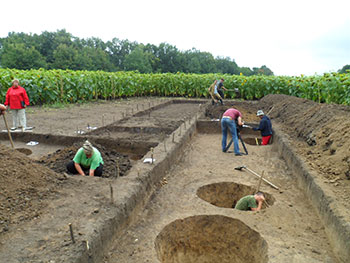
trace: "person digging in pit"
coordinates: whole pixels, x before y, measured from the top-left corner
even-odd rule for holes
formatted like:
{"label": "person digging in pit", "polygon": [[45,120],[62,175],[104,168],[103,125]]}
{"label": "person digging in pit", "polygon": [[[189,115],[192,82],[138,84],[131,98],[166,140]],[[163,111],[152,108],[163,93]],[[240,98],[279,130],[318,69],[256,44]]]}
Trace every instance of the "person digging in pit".
{"label": "person digging in pit", "polygon": [[249,211],[249,210],[253,211],[257,211],[261,210],[262,206],[262,205],[265,200],[264,194],[262,192],[258,192],[254,195],[248,195],[241,198],[237,203],[235,207],[235,209],[236,209],[244,211]]}
{"label": "person digging in pit", "polygon": [[259,126],[260,127],[254,128],[252,129],[256,131],[260,130],[262,138],[262,145],[268,145],[271,137],[273,133],[272,132],[272,125],[270,119],[266,116],[262,110],[258,110],[257,112],[257,116],[261,119]]}
{"label": "person digging in pit", "polygon": [[67,165],[67,169],[69,173],[74,174],[94,176],[102,176],[103,168],[104,163],[100,152],[87,140],[83,145],[77,152],[74,157],[73,161],[70,161]]}

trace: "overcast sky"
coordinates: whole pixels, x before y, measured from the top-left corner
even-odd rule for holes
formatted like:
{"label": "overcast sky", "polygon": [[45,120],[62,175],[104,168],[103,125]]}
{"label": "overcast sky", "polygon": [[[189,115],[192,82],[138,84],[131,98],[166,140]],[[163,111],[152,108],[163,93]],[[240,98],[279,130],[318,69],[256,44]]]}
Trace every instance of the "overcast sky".
{"label": "overcast sky", "polygon": [[63,29],[79,38],[97,37],[106,42],[114,38],[125,39],[145,44],[149,43],[157,45],[165,41],[183,51],[193,48],[209,52],[215,56],[231,57],[241,67],[246,66],[251,68],[266,65],[277,75],[313,75],[337,70],[350,63],[350,0],[268,0],[232,1],[220,0],[213,1],[193,0],[178,0],[174,1],[162,0],[98,0],[3,0],[1,4],[0,27],[0,37],[5,37],[11,32],[40,33],[44,31],[54,32]]}

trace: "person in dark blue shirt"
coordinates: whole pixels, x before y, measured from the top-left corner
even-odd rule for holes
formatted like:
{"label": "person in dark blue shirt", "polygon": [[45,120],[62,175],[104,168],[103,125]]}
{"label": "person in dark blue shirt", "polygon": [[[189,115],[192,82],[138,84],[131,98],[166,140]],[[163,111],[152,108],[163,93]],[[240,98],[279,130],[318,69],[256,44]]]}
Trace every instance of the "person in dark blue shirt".
{"label": "person in dark blue shirt", "polygon": [[266,145],[269,143],[270,139],[272,136],[272,125],[270,119],[266,116],[262,110],[258,110],[257,112],[257,116],[261,119],[259,126],[260,127],[254,128],[252,129],[256,131],[260,130],[262,138],[262,145]]}

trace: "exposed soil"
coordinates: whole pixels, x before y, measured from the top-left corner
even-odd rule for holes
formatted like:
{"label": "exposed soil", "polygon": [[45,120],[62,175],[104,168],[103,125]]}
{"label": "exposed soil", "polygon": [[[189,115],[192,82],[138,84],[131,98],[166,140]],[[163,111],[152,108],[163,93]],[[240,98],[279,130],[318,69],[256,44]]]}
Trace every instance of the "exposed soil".
{"label": "exposed soil", "polygon": [[271,110],[270,116],[274,123],[278,124],[280,128],[295,141],[295,145],[298,152],[317,173],[334,193],[336,198],[340,205],[345,207],[344,211],[350,211],[350,197],[349,193],[350,185],[350,106],[321,104],[304,99],[283,95],[270,95],[263,98],[258,104],[266,111]]}
{"label": "exposed soil", "polygon": [[[293,174],[268,146],[262,147],[247,145],[250,155],[237,158],[220,151],[220,134],[197,136],[184,156],[183,162],[170,173],[164,186],[140,215],[138,223],[125,230],[105,258],[105,262],[154,262],[157,257],[154,242],[164,227],[179,218],[204,214],[221,214],[225,216],[238,218],[265,239],[269,245],[270,262],[287,262],[292,259],[296,262],[336,262],[319,219],[311,206],[297,187]],[[0,192],[0,258],[12,258],[1,249],[6,244],[6,240],[18,240],[16,246],[21,253],[31,250],[30,257],[18,262],[50,262],[51,258],[40,258],[40,252],[50,249],[57,252],[58,261],[70,252],[70,242],[61,226],[58,232],[53,228],[64,219],[74,218],[71,222],[80,228],[78,236],[82,239],[97,220],[101,219],[108,210],[106,198],[101,192],[116,175],[116,159],[120,160],[120,176],[125,175],[131,164],[127,156],[106,146],[96,145],[101,152],[105,161],[104,172],[107,178],[90,178],[65,175],[65,164],[72,159],[80,144],[62,148],[41,158],[39,163],[20,153],[0,144],[1,159]],[[231,105],[242,112],[244,121],[257,123],[256,110],[263,109],[270,116],[273,122],[294,140],[298,153],[314,169],[337,200],[339,208],[344,209],[344,216],[350,216],[350,179],[350,108],[338,105],[327,105],[283,95],[269,95],[258,102],[226,101],[224,106],[210,106],[206,113],[207,119],[217,119]],[[27,112],[28,125],[36,127],[34,132],[42,134],[78,135],[77,130],[88,132],[87,127],[99,127],[109,125],[106,133],[96,129],[96,135],[108,138],[121,138],[139,142],[146,141],[159,142],[187,118],[191,117],[197,105],[172,105],[167,110],[157,109],[148,114],[130,118],[115,126],[132,127],[150,127],[154,129],[138,133],[134,131],[116,132],[112,126],[124,117],[156,106],[169,100],[160,98],[137,98],[125,100],[84,104],[55,109],[40,107],[28,107]],[[272,206],[253,215],[213,206],[196,196],[196,190],[206,184],[232,180],[255,187],[257,180],[244,172],[235,172],[233,168],[243,162],[261,172],[264,168],[267,178],[282,187],[284,191],[278,192],[264,185],[263,190],[268,192],[277,200]],[[40,232],[37,224],[55,234],[42,237],[42,244],[23,249],[21,242],[22,230]],[[56,207],[65,207],[66,215],[54,215]],[[132,191],[132,186],[123,185],[121,191]],[[82,207],[72,205],[73,201],[83,203]],[[2,123],[0,129],[5,129]],[[84,225],[85,219],[89,224]],[[36,242],[35,235],[32,241]]]}
{"label": "exposed soil", "polygon": [[[113,177],[124,176],[129,169],[131,168],[131,164],[128,156],[119,153],[114,150],[107,149],[101,145],[97,144],[93,144],[100,152],[102,156],[104,163],[103,169],[103,173],[102,177]],[[67,148],[57,150],[56,152],[41,158],[38,162],[48,167],[58,173],[63,173],[67,172],[66,167],[69,161],[73,160],[73,159],[78,149],[83,145],[75,144]]]}
{"label": "exposed soil", "polygon": [[48,197],[54,192],[59,190],[66,179],[65,175],[53,172],[52,170],[35,163],[25,155],[0,144],[0,171],[1,169],[0,178],[0,234],[8,231],[10,226],[16,224],[34,219],[40,216],[43,208],[47,205]]}

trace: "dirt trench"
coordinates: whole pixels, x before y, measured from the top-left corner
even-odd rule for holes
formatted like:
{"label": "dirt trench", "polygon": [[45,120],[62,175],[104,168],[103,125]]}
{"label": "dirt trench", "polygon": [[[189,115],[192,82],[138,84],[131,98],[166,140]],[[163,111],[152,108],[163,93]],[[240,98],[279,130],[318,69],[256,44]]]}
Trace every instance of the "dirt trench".
{"label": "dirt trench", "polygon": [[[274,124],[296,142],[299,147],[297,152],[315,169],[334,169],[325,163],[312,162],[316,156],[324,156],[327,151],[336,156],[335,164],[341,163],[347,154],[332,130],[327,131],[328,125],[318,126],[320,119],[312,108],[319,106],[297,99],[280,96],[268,96],[259,102],[226,102],[226,106],[203,106],[207,101],[192,101],[180,104],[171,100],[157,99],[153,102],[136,100],[122,103],[103,103],[100,112],[98,103],[91,108],[101,116],[108,110],[103,119],[86,115],[90,108],[59,109],[60,116],[78,116],[77,122],[83,129],[69,123],[45,120],[46,127],[32,134],[16,135],[15,141],[27,141],[31,137],[45,142],[44,157],[38,152],[34,158],[57,170],[59,174],[39,168],[30,168],[33,161],[6,148],[1,150],[9,157],[2,162],[13,165],[2,167],[10,175],[15,174],[19,181],[12,181],[9,176],[1,177],[3,189],[12,183],[14,188],[9,192],[1,191],[1,228],[0,255],[9,262],[86,262],[86,259],[107,262],[211,262],[220,254],[220,262],[301,262],[338,262],[324,227],[311,204],[296,181],[296,176],[281,158],[274,145],[263,147],[254,145],[259,134],[241,132],[249,152],[249,156],[235,157],[229,153],[225,154],[220,151],[220,125],[216,120],[231,103],[243,113],[243,120],[258,123],[255,113],[258,108],[269,112]],[[112,173],[104,178],[88,178],[68,176],[62,173],[62,166],[71,156],[78,145],[71,145],[75,141],[83,142],[87,137],[94,141],[110,157]],[[266,185],[261,188],[269,197],[269,206],[258,212],[236,212],[227,200],[236,199],[256,188],[257,178],[244,172],[235,171],[234,167],[243,163],[251,167],[279,186],[280,190],[272,189]],[[325,180],[326,188],[337,197],[341,193],[346,194],[346,173],[335,180],[320,173],[316,175]],[[142,159],[149,156],[152,147],[159,156],[158,161],[164,157],[164,161],[155,176],[145,174],[152,173],[152,167],[142,164]],[[242,227],[252,239],[229,240],[220,235]],[[347,123],[342,117],[346,109],[331,106],[332,113],[346,131]],[[307,112],[309,119],[315,119],[307,130],[295,121]],[[77,232],[77,245],[72,244],[66,228],[72,222]],[[27,116],[35,122],[52,113],[35,110]],[[116,178],[115,158],[123,160],[125,169],[121,177]],[[90,257],[85,245],[87,240],[91,240],[90,249],[95,252],[101,245],[107,250]],[[259,244],[256,248],[261,257],[249,257],[246,248]],[[198,120],[194,115],[201,110],[205,111],[206,119]],[[112,233],[102,234],[117,228],[113,243],[102,240],[112,238]],[[25,202],[17,202],[15,189],[19,189]],[[292,107],[300,104],[301,110],[292,115],[288,115]],[[110,203],[110,184],[114,187],[114,205]],[[27,181],[16,167],[22,167],[24,172],[33,181]],[[203,187],[208,187],[206,197],[202,199],[199,193]],[[227,193],[220,197],[214,190],[216,185],[224,185],[217,191]],[[224,205],[213,205],[213,197],[221,199]],[[190,225],[188,230],[172,233],[169,229],[180,229]],[[334,151],[329,150],[335,141],[341,149]],[[134,189],[139,189],[151,195],[143,197]],[[49,137],[57,139],[53,145],[44,139]],[[197,126],[197,136],[187,132]],[[179,156],[169,157],[175,147]],[[240,193],[233,185],[240,185],[239,189],[249,189]],[[52,161],[63,160],[61,165],[53,165]],[[310,136],[310,131],[315,132],[316,127],[318,132],[316,137]],[[333,141],[322,143],[325,137],[331,137]],[[202,224],[211,226],[201,233]],[[214,223],[218,220],[222,222],[219,230]],[[194,237],[198,233],[203,234],[197,241]],[[101,126],[91,131],[86,127]],[[180,157],[180,162],[176,165],[172,162]],[[310,137],[317,143],[309,144]],[[123,214],[132,216],[123,219]],[[177,222],[187,222],[183,226]],[[85,133],[77,133],[81,129]],[[119,222],[124,222],[119,228]]]}

